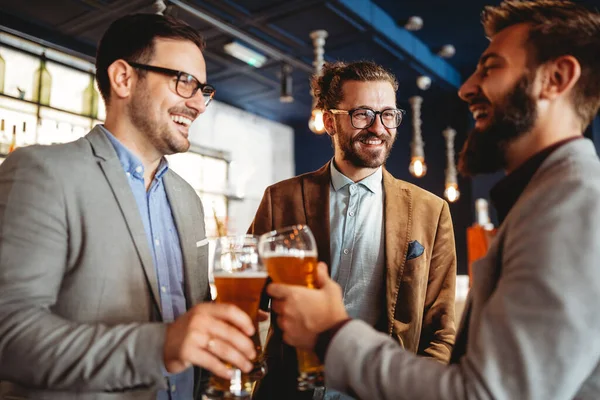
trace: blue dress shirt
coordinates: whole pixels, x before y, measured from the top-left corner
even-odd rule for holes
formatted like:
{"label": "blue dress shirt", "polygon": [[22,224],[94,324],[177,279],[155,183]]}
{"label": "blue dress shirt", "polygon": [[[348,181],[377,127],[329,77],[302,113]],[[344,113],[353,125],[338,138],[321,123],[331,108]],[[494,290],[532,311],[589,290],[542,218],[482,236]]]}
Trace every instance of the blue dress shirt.
{"label": "blue dress shirt", "polygon": [[[184,288],[184,277],[182,253],[178,234],[162,178],[168,169],[168,161],[163,158],[158,166],[157,171],[147,192],[144,181],[144,168],[141,161],[111,134],[107,129],[102,126],[103,130],[113,146],[122,165],[137,204],[145,230],[157,275],[163,319],[164,322],[172,322],[179,316],[185,313],[187,309]],[[158,392],[158,400],[187,400],[193,398],[194,375],[192,367],[179,374],[167,376],[169,389]]]}

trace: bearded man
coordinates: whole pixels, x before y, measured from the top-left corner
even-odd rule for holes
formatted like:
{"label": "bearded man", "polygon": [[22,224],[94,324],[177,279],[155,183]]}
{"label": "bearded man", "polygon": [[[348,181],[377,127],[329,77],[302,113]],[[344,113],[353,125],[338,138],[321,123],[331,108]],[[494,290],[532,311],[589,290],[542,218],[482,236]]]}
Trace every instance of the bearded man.
{"label": "bearded man", "polygon": [[460,157],[460,170],[470,175],[504,169],[508,174],[490,194],[499,214],[500,226],[486,256],[474,263],[471,288],[449,365],[440,365],[414,356],[363,322],[350,319],[342,304],[340,287],[328,277],[325,265],[320,264],[315,290],[273,283],[268,289],[286,343],[302,349],[316,349],[317,354],[325,363],[325,384],[363,399],[425,399],[438,400],[471,399],[600,399],[600,344],[594,338],[600,329],[600,315],[596,309],[600,299],[600,162],[593,143],[581,135],[600,109],[600,14],[568,1],[540,0],[532,1],[505,1],[498,6],[484,8],[483,23],[490,43],[480,59],[476,70],[458,92],[469,105],[476,122]]}
{"label": "bearded man", "polygon": [[[321,75],[313,77],[312,88],[319,108],[324,111],[324,125],[333,142],[334,158],[319,170],[283,181],[267,188],[250,230],[254,235],[296,224],[308,224],[316,239],[319,259],[330,265],[330,276],[342,286],[344,306],[349,315],[392,337],[408,351],[447,363],[455,337],[454,307],[456,264],[454,235],[448,204],[442,199],[409,183],[395,179],[383,166],[390,152],[404,113],[396,104],[397,80],[390,72],[375,63],[362,61],[350,63],[340,62],[325,64]],[[346,399],[351,398],[328,389],[302,393],[296,391],[297,365],[295,349],[282,343],[282,333],[273,322],[267,349],[268,374],[260,383],[254,398],[265,399],[284,399],[309,398]]]}

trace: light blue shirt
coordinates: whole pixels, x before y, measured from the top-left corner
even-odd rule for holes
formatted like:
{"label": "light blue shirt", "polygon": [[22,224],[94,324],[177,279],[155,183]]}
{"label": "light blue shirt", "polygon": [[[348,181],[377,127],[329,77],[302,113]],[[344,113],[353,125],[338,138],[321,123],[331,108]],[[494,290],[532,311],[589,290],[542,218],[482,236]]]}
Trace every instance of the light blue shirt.
{"label": "light blue shirt", "polygon": [[[147,192],[144,181],[144,168],[141,161],[111,134],[107,129],[102,126],[103,131],[112,144],[123,167],[140,213],[152,255],[158,281],[163,320],[169,323],[187,311],[184,287],[184,277],[182,253],[178,233],[164,186],[163,177],[168,169],[168,162],[163,158],[158,166],[157,171]],[[192,367],[182,373],[167,376],[169,389],[158,392],[158,400],[185,400],[193,398],[194,375]]]}
{"label": "light blue shirt", "polygon": [[[331,276],[342,288],[345,307],[350,317],[360,319],[374,326],[380,321],[385,312],[385,265],[384,196],[382,167],[378,168],[373,174],[356,183],[341,173],[332,160],[331,167],[330,204],[330,230]],[[329,400],[352,398],[328,389],[324,397]]]}

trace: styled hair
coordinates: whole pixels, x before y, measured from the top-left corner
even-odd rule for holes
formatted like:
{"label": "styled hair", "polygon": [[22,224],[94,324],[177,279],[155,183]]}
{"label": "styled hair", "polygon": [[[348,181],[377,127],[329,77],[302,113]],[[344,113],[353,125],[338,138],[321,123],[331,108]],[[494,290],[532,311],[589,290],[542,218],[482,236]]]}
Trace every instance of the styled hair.
{"label": "styled hair", "polygon": [[482,14],[482,22],[487,36],[491,37],[506,28],[518,24],[524,23],[529,25],[528,48],[528,62],[533,68],[566,55],[570,55],[577,59],[581,67],[581,76],[573,88],[573,101],[574,109],[583,124],[584,128],[593,120],[600,106],[600,14],[568,1],[556,0],[544,0],[526,1],[506,0],[498,6],[486,6]]}
{"label": "styled hair", "polygon": [[351,81],[358,81],[362,82],[375,81],[387,81],[393,86],[395,92],[398,88],[398,82],[395,76],[389,71],[383,67],[371,61],[360,61],[347,63],[340,61],[330,63],[325,63],[322,68],[320,75],[313,75],[311,82],[311,88],[316,101],[316,108],[324,110],[335,108],[343,101],[343,95],[342,86],[344,82]]}
{"label": "styled hair", "polygon": [[[145,63],[152,59],[154,52],[154,40],[158,38],[188,40],[197,45],[199,49],[203,50],[205,45],[201,36],[191,27],[183,22],[171,17],[154,14],[131,14],[123,17],[113,22],[103,36],[98,47],[96,57],[96,74],[99,90],[106,104],[110,101],[110,83],[108,75],[108,68],[115,61],[121,59],[134,62]],[[145,71],[140,71],[142,77]]]}

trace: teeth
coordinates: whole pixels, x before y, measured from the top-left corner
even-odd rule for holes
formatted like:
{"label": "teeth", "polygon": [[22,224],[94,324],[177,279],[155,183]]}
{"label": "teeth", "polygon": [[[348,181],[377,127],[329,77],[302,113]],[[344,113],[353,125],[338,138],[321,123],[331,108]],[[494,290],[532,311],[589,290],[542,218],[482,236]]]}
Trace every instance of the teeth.
{"label": "teeth", "polygon": [[187,127],[191,126],[192,120],[186,117],[179,115],[171,115],[171,118],[174,122],[179,123]]}
{"label": "teeth", "polygon": [[371,145],[377,145],[382,143],[382,140],[376,139],[372,139],[364,141],[364,143]]}
{"label": "teeth", "polygon": [[473,115],[474,119],[478,119],[478,118],[487,116],[487,114],[484,110],[478,109],[473,111]]}

